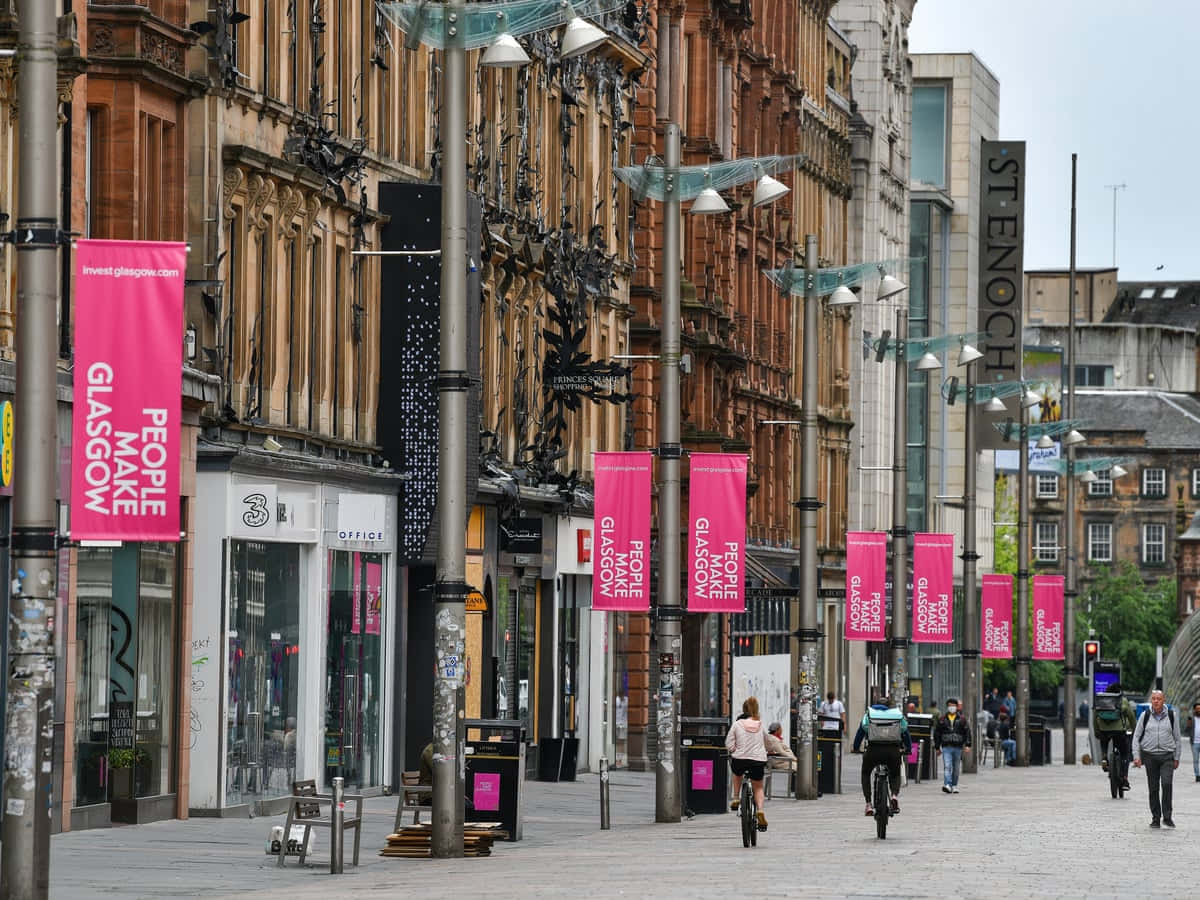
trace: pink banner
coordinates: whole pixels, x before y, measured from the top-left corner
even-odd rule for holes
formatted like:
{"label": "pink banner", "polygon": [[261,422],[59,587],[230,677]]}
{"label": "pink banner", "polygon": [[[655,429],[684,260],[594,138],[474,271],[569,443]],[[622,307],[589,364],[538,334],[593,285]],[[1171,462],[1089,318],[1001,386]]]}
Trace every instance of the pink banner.
{"label": "pink banner", "polygon": [[747,458],[744,454],[691,453],[690,458],[689,483],[688,597],[687,606],[689,612],[741,613],[745,611],[745,557]]}
{"label": "pink banner", "polygon": [[1064,577],[1055,575],[1036,575],[1033,579],[1033,659],[1057,660],[1065,658],[1064,639]]}
{"label": "pink banner", "polygon": [[882,532],[848,532],[846,542],[847,575],[846,583],[845,639],[850,640],[881,641],[886,637],[885,585],[887,570],[887,535]]}
{"label": "pink banner", "polygon": [[596,535],[593,550],[593,609],[599,611],[649,611],[650,500],[652,475],[651,453],[645,452],[598,452],[594,454],[595,474],[594,524]]}
{"label": "pink banner", "polygon": [[1013,612],[1012,595],[1013,589],[1011,575],[983,575],[981,597],[981,658],[1007,659],[1012,657],[1012,630]]}
{"label": "pink banner", "polygon": [[183,286],[187,245],[180,243],[79,240],[76,248],[75,338],[71,520],[70,535],[73,540],[176,541],[180,540],[180,440],[183,332]]}
{"label": "pink banner", "polygon": [[378,562],[366,561],[365,566],[365,587],[366,597],[365,620],[365,633],[369,635],[379,635],[382,615],[382,564]]}
{"label": "pink banner", "polygon": [[953,643],[953,584],[954,534],[918,533],[914,535],[913,554],[913,617],[912,638],[914,642]]}
{"label": "pink banner", "polygon": [[355,551],[352,555],[352,621],[351,634],[359,634],[361,630],[360,620],[361,616],[361,593],[362,587],[361,580],[361,554]]}

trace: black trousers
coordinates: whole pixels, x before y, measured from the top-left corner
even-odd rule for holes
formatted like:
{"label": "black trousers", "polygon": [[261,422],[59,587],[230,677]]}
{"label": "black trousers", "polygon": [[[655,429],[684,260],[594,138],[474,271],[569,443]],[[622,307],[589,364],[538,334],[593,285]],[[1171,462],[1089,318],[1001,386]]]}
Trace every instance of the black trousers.
{"label": "black trousers", "polygon": [[[1150,809],[1154,820],[1162,818],[1171,819],[1173,809],[1172,802],[1173,780],[1175,762],[1172,754],[1162,754],[1151,755],[1143,753],[1143,763],[1147,773]],[[1160,802],[1160,783],[1161,785],[1161,805]]]}
{"label": "black trousers", "polygon": [[863,794],[867,803],[872,803],[872,778],[875,767],[881,763],[887,765],[890,787],[892,795],[898,795],[900,791],[901,757],[901,749],[897,747],[874,747],[868,746],[864,752],[862,762],[861,783]]}

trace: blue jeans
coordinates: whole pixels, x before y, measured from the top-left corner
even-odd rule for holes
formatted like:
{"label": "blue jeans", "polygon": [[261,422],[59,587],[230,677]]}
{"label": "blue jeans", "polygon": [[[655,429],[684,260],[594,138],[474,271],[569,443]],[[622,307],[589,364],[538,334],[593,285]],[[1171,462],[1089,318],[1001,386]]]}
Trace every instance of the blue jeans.
{"label": "blue jeans", "polygon": [[1200,744],[1192,742],[1191,746],[1193,761],[1194,776],[1200,780]]}
{"label": "blue jeans", "polygon": [[1012,738],[1001,741],[1001,747],[1005,755],[1005,760],[1010,763],[1014,761],[1016,757],[1016,741]]}
{"label": "blue jeans", "polygon": [[944,785],[952,787],[957,784],[958,776],[958,766],[961,761],[962,751],[962,747],[958,746],[943,746],[942,750],[944,774]]}

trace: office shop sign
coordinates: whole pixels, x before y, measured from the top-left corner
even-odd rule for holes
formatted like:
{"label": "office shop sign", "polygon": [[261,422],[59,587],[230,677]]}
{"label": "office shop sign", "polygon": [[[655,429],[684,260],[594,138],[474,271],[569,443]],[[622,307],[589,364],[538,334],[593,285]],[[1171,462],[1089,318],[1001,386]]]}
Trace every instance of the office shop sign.
{"label": "office shop sign", "polygon": [[[984,358],[977,363],[979,384],[1016,381],[1021,378],[1023,302],[1023,255],[1026,185],[1025,142],[982,140],[980,191],[980,238],[977,330],[988,334],[982,343]],[[1003,449],[1003,436],[992,423],[1020,415],[1018,401],[1013,397],[1007,399],[1008,412],[991,414],[978,406],[975,424],[978,449]]]}

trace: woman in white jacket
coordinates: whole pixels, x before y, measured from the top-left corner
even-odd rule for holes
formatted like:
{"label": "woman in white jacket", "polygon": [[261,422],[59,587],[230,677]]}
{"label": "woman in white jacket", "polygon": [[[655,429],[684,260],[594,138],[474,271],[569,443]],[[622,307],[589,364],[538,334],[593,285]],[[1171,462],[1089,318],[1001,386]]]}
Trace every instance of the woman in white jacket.
{"label": "woman in white jacket", "polygon": [[756,697],[749,697],[743,704],[744,717],[738,719],[734,722],[727,735],[725,745],[730,754],[730,765],[734,774],[733,799],[730,805],[731,810],[738,810],[743,777],[750,777],[753,787],[759,827],[765,830],[768,824],[763,810],[764,804],[763,778],[767,754],[764,739],[764,731],[759,715],[759,709]]}

